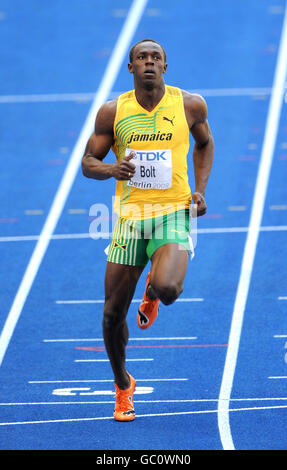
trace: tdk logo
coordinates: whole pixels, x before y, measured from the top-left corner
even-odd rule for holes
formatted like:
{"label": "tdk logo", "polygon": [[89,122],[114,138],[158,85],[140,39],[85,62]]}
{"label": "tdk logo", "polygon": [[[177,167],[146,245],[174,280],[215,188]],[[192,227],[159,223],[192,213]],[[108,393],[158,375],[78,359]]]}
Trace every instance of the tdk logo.
{"label": "tdk logo", "polygon": [[166,156],[165,158],[166,151],[148,151],[150,152],[144,151],[136,151],[136,156],[133,158],[138,159],[141,161],[156,161],[167,160]]}

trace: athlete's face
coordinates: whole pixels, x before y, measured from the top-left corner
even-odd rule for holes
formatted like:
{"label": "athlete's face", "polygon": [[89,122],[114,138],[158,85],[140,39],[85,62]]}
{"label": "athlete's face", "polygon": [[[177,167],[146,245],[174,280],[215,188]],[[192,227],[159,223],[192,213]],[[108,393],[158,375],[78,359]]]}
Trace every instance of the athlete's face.
{"label": "athlete's face", "polygon": [[152,88],[160,83],[162,79],[162,74],[166,72],[167,65],[165,62],[164,53],[162,49],[158,44],[151,42],[144,42],[139,44],[135,48],[132,63],[128,63],[129,71],[134,74],[135,80],[148,88]]}

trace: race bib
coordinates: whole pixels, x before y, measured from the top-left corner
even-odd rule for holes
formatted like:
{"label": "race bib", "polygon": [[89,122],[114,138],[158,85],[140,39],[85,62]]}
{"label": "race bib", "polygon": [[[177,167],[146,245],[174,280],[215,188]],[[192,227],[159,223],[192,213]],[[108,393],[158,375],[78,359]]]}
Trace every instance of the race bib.
{"label": "race bib", "polygon": [[131,180],[128,180],[127,185],[131,187],[142,189],[157,189],[162,190],[170,188],[172,184],[172,154],[171,149],[163,150],[154,150],[150,151],[127,149],[126,150],[126,156],[135,151],[135,155],[131,161],[136,167],[135,174]]}

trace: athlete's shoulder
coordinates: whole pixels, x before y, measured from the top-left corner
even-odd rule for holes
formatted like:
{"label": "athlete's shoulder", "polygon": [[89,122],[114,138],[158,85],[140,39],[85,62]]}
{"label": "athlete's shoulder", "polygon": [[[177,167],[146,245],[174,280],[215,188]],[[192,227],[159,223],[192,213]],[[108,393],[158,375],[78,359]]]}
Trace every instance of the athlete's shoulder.
{"label": "athlete's shoulder", "polygon": [[114,98],[116,99],[106,101],[106,102],[102,104],[100,108],[99,107],[98,115],[108,115],[112,114],[116,111],[118,98]]}
{"label": "athlete's shoulder", "polygon": [[192,107],[202,108],[207,107],[206,101],[205,100],[200,94],[194,93],[189,92],[185,90],[181,90],[184,102],[189,106]]}
{"label": "athlete's shoulder", "polygon": [[117,107],[117,102],[118,98],[115,99],[107,101],[103,104],[101,106],[98,111],[95,124],[95,129],[96,133],[112,133],[114,121],[115,119]]}
{"label": "athlete's shoulder", "polygon": [[181,90],[182,95],[185,109],[187,115],[191,121],[204,121],[207,117],[207,104],[204,98],[199,94],[189,92],[185,90]]}

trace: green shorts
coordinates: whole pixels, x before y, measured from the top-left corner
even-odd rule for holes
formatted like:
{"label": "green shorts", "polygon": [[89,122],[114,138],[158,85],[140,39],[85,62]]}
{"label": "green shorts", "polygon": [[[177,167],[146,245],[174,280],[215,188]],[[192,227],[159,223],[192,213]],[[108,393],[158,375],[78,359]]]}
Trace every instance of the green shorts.
{"label": "green shorts", "polygon": [[180,249],[190,251],[189,222],[189,209],[184,209],[159,217],[135,221],[118,218],[115,225],[108,253],[108,261],[115,263],[134,266],[145,266],[153,254],[159,247],[169,243],[177,243]]}

